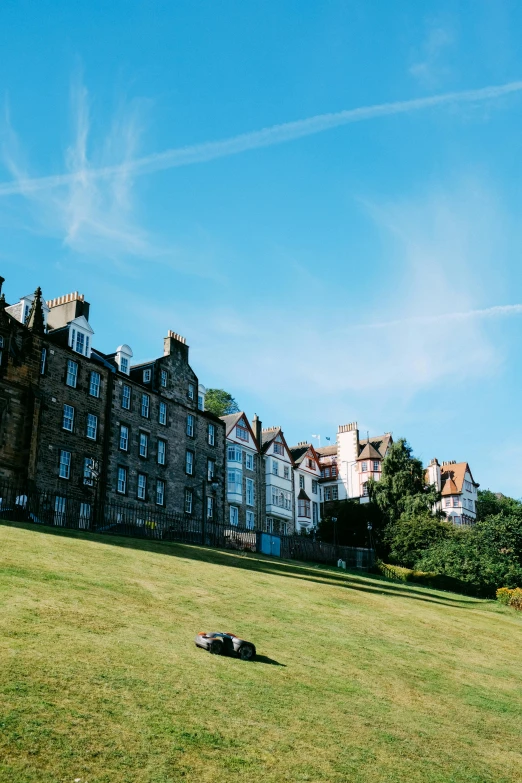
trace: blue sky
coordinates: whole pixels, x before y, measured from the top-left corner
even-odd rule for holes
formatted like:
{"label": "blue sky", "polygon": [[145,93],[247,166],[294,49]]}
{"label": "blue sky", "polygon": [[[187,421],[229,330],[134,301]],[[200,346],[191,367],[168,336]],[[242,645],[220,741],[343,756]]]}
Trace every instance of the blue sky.
{"label": "blue sky", "polygon": [[522,496],[521,332],[522,320],[521,218],[522,4],[513,0],[317,2],[132,2],[11,2],[0,7],[0,154],[0,270],[10,302],[41,284],[47,299],[78,289],[89,299],[97,347],[108,352],[127,341],[139,361],[159,354],[168,328],[187,336],[193,365],[204,385],[228,388],[251,417],[256,411],[265,425],[281,424],[292,443],[319,434],[334,439],[338,424],[357,421],[363,433],[405,435],[422,459],[467,460],[481,486]]}

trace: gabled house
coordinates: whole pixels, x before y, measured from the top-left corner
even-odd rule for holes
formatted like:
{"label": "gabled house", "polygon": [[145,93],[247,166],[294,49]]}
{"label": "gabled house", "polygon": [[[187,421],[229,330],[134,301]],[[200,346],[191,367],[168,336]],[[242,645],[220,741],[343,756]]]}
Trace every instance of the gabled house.
{"label": "gabled house", "polygon": [[322,501],[326,502],[358,498],[363,503],[368,501],[368,479],[380,480],[383,461],[393,440],[390,432],[380,436],[360,438],[357,422],[339,426],[335,445],[317,449],[321,471]]}
{"label": "gabled house", "polygon": [[252,427],[244,411],[221,417],[226,429],[226,471],[227,479],[225,520],[232,525],[250,529],[261,528],[264,521],[264,467],[259,445],[260,423],[255,415]]}
{"label": "gabled house", "polygon": [[443,462],[441,467],[435,457],[430,463],[426,471],[427,482],[436,486],[441,495],[441,501],[436,504],[436,510],[442,510],[450,521],[457,525],[469,526],[475,524],[476,514],[477,490],[480,485],[474,481],[471,471],[467,462],[458,463],[454,461]]}
{"label": "gabled house", "polygon": [[294,479],[295,512],[296,532],[309,531],[316,528],[320,521],[320,494],[319,483],[321,476],[321,470],[318,456],[312,444],[305,442],[300,442],[297,446],[291,447],[290,451],[294,465],[293,475]]}
{"label": "gabled house", "polygon": [[264,529],[268,532],[278,533],[283,535],[293,533],[295,529],[295,495],[293,481],[293,459],[280,427],[272,427],[261,430],[261,443],[262,453],[265,459],[266,515]]}

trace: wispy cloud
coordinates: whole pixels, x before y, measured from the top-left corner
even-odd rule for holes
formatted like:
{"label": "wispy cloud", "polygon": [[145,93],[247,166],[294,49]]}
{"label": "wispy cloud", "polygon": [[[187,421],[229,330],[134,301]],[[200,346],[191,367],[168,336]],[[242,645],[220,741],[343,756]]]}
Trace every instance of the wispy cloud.
{"label": "wispy cloud", "polygon": [[450,69],[444,61],[444,57],[455,42],[454,32],[446,25],[430,20],[427,25],[427,31],[415,61],[409,69],[410,74],[425,87],[432,89],[440,85],[443,78],[449,75]]}
{"label": "wispy cloud", "polygon": [[68,186],[82,176],[86,176],[89,180],[110,179],[116,176],[136,176],[163,170],[204,162],[286,142],[352,123],[398,114],[409,113],[452,104],[476,103],[494,100],[522,90],[522,81],[514,81],[505,84],[472,90],[441,94],[420,99],[391,102],[313,116],[309,118],[268,127],[257,131],[241,134],[227,139],[188,146],[122,161],[116,164],[92,167],[50,176],[19,178],[15,181],[0,184],[0,196],[9,196]]}
{"label": "wispy cloud", "polygon": [[465,321],[480,318],[493,318],[510,316],[522,314],[522,304],[513,304],[511,305],[498,305],[487,308],[479,309],[473,309],[466,311],[442,313],[411,318],[405,318],[387,321],[356,325],[350,328],[355,330],[368,329],[380,329],[394,327],[398,326],[440,324],[448,322]]}

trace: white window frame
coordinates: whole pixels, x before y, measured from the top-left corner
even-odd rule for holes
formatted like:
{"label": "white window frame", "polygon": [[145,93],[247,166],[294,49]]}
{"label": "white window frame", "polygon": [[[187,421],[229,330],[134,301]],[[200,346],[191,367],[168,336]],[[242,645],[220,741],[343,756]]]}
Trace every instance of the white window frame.
{"label": "white window frame", "polygon": [[193,383],[189,383],[188,386],[188,397],[190,400],[194,400],[195,396],[195,386]]}
{"label": "white window frame", "polygon": [[299,488],[301,489],[305,489],[305,479],[304,475],[300,474],[299,475]]}
{"label": "white window frame", "polygon": [[122,373],[128,375],[129,375],[129,360],[128,358],[124,356],[120,356],[119,368]]}
{"label": "white window frame", "polygon": [[93,486],[94,482],[92,476],[92,470],[93,460],[89,457],[84,457],[83,481],[84,485],[89,486]]}
{"label": "white window frame", "polygon": [[242,470],[237,468],[227,468],[227,492],[230,494],[238,495],[242,496],[242,483],[243,477]]}
{"label": "white window frame", "polygon": [[209,445],[214,446],[215,444],[215,425],[209,422],[208,427],[207,439]]}
{"label": "white window frame", "polygon": [[90,374],[89,391],[89,395],[95,398],[100,398],[101,377],[100,373],[96,371],[91,371]]}
{"label": "white window frame", "polygon": [[253,471],[254,469],[254,457],[253,453],[247,452],[245,454],[245,466],[247,470]]}
{"label": "white window frame", "polygon": [[71,452],[64,450],[60,450],[59,475],[59,477],[64,479],[69,480],[71,475]]}
{"label": "white window frame", "polygon": [[229,508],[229,521],[231,526],[238,527],[239,523],[239,510],[237,506],[231,505]]}
{"label": "white window frame", "polygon": [[78,372],[78,364],[75,360],[67,359],[66,385],[72,388],[77,388]]}
{"label": "white window frame", "polygon": [[119,448],[121,451],[128,452],[129,442],[129,429],[127,425],[120,425]]}
{"label": "white window frame", "polygon": [[[74,427],[75,411],[74,407],[68,404],[64,404],[63,407],[62,425],[62,429],[69,432],[74,432]],[[69,424],[71,426],[65,426]]]}
{"label": "white window frame", "polygon": [[207,520],[213,519],[214,517],[214,498],[211,496],[207,496],[207,507],[206,512],[207,516]]}
{"label": "white window frame", "polygon": [[149,441],[149,437],[147,433],[141,432],[139,434],[139,456],[143,458],[147,458],[148,456]]}
{"label": "white window frame", "polygon": [[[40,364],[40,375],[44,375],[46,370],[47,358],[47,348],[43,347],[41,351]],[[1,341],[0,348],[4,347],[3,346],[3,338],[0,338],[2,342]],[[0,349],[0,365],[1,363],[1,353],[2,353]]]}
{"label": "white window frame", "polygon": [[312,494],[318,494],[318,482],[316,479],[312,479]]}
{"label": "white window frame", "polygon": [[142,473],[138,473],[137,480],[137,498],[141,500],[146,500],[147,478],[146,474]]}
{"label": "white window frame", "polygon": [[332,499],[333,501],[337,501],[338,499],[338,487],[336,486],[332,486]]}
{"label": "white window frame", "polygon": [[246,528],[251,530],[255,529],[255,516],[253,511],[247,509],[246,512]]}
{"label": "white window frame", "polygon": [[168,382],[168,373],[165,369],[161,369],[160,378],[160,383],[162,388],[167,388]]}
{"label": "white window frame", "polygon": [[215,469],[216,463],[215,459],[208,458],[207,461],[207,479],[210,483],[214,480],[215,474]]}
{"label": "white window frame", "polygon": [[279,464],[277,460],[273,459],[272,462],[272,474],[278,476],[279,474]]}
{"label": "white window frame", "polygon": [[166,402],[162,401],[160,401],[159,405],[159,409],[158,420],[161,425],[166,426],[167,424],[167,406]]}
{"label": "white window frame", "polygon": [[151,379],[151,370],[152,369],[148,368],[144,370],[143,371],[143,382],[146,383],[150,383]]}
{"label": "white window frame", "polygon": [[237,425],[236,426],[236,437],[241,440],[247,442],[249,441],[249,434],[248,429],[240,424],[239,424]]}
{"label": "white window frame", "polygon": [[156,505],[163,506],[165,505],[165,481],[162,479],[157,479],[156,484]]}
{"label": "white window frame", "polygon": [[185,467],[185,471],[187,475],[194,475],[194,453],[192,450],[186,449]]}
{"label": "white window frame", "polygon": [[55,525],[61,526],[65,524],[66,518],[66,497],[56,496],[55,495],[54,514],[53,520]]}
{"label": "white window frame", "polygon": [[141,402],[141,415],[143,418],[150,419],[150,395],[146,394],[147,393],[142,393]]}
{"label": "white window frame", "polygon": [[368,465],[367,461],[363,461],[361,464],[361,472],[364,473],[368,472]]}
{"label": "white window frame", "polygon": [[92,413],[88,413],[86,423],[86,437],[90,439],[95,441],[97,437],[98,417]]}
{"label": "white window frame", "polygon": [[193,414],[187,414],[186,427],[186,434],[187,436],[192,438],[194,437],[195,429],[195,418]]}
{"label": "white window frame", "polygon": [[184,505],[184,510],[186,514],[192,514],[193,508],[193,490],[189,488],[185,488]]}
{"label": "white window frame", "polygon": [[166,460],[167,442],[162,439],[158,439],[157,463],[160,465],[166,465]]}
{"label": "white window frame", "polygon": [[131,409],[131,403],[132,391],[131,387],[127,384],[123,384],[122,393],[121,405],[122,409],[129,410]]}
{"label": "white window frame", "polygon": [[117,493],[125,495],[127,491],[128,473],[127,468],[122,466],[118,466],[117,471]]}
{"label": "white window frame", "polygon": [[246,478],[246,486],[245,499],[246,505],[250,506],[254,506],[254,481],[250,478]]}
{"label": "white window frame", "polygon": [[240,446],[232,443],[229,443],[227,447],[227,462],[235,463],[241,465],[243,460],[243,452]]}

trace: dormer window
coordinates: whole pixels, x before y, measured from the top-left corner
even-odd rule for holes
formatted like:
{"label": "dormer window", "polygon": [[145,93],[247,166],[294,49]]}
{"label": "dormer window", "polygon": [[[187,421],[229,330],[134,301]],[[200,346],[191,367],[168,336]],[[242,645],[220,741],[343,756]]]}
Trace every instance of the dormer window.
{"label": "dormer window", "polygon": [[146,383],[150,383],[151,379],[151,369],[145,369],[143,372],[143,382]]}
{"label": "dormer window", "polygon": [[132,350],[129,345],[124,344],[119,346],[115,354],[115,361],[117,365],[120,372],[124,374],[129,375],[130,365],[130,360],[133,356]]}
{"label": "dormer window", "polygon": [[69,329],[69,345],[76,353],[90,358],[91,350],[91,336],[93,332],[85,317],[81,316],[70,322]]}

